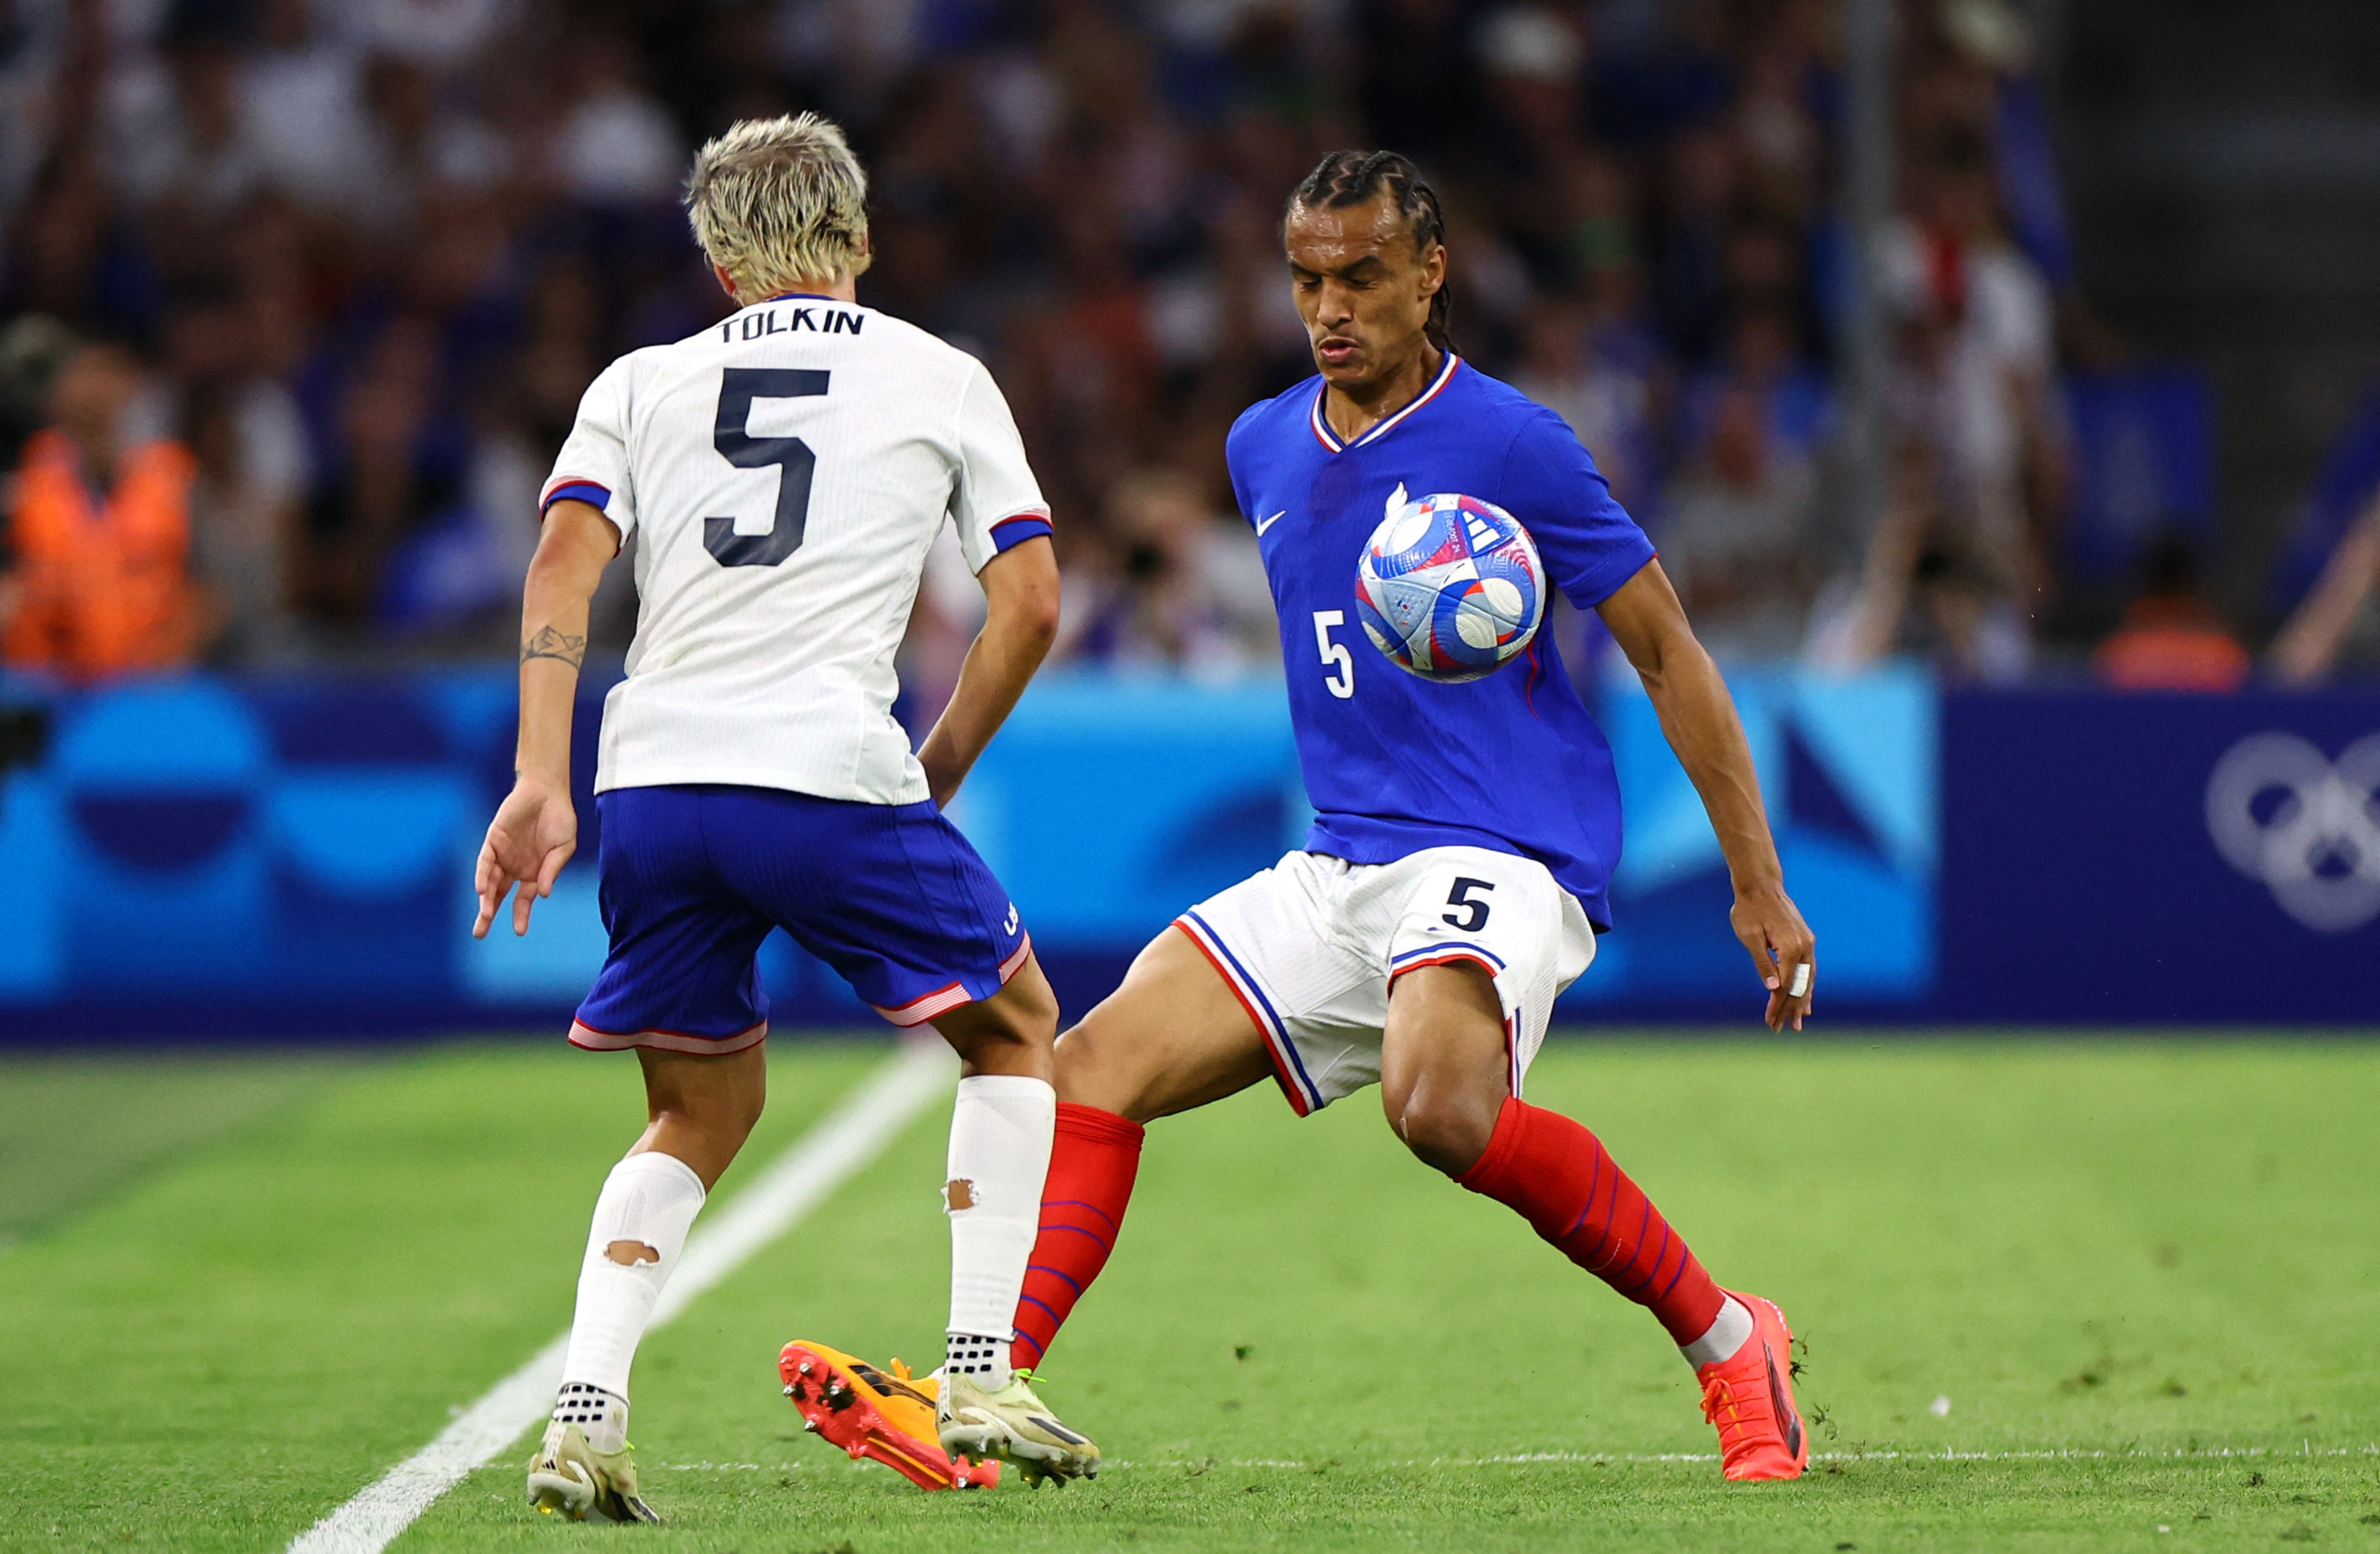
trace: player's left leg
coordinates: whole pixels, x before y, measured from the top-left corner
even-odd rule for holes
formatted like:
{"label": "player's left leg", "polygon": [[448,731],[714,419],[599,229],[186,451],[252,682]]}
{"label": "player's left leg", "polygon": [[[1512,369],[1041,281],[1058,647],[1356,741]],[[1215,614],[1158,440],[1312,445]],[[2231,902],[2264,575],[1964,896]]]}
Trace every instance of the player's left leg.
{"label": "player's left leg", "polygon": [[[1790,1478],[1801,1473],[1808,1446],[1791,1399],[1791,1335],[1772,1304],[1720,1290],[1685,1243],[1588,1128],[1560,1113],[1526,1103],[1517,1092],[1556,990],[1568,980],[1552,965],[1550,913],[1513,912],[1537,892],[1541,871],[1488,860],[1471,872],[1497,878],[1501,922],[1482,912],[1464,943],[1450,943],[1438,924],[1458,922],[1425,886],[1424,941],[1398,955],[1411,969],[1392,974],[1380,1062],[1383,1103],[1391,1125],[1416,1156],[1474,1191],[1503,1202],[1574,1262],[1656,1316],[1704,1384],[1706,1414],[1720,1430],[1724,1471],[1730,1478]],[[1562,969],[1574,977],[1585,958]]]}
{"label": "player's left leg", "polygon": [[[1076,1476],[1097,1466],[1098,1449],[1057,1422],[1013,1369],[1011,1327],[1035,1232],[1057,1107],[1051,1078],[1058,1009],[1015,906],[969,844],[930,802],[893,806],[844,802],[789,793],[727,788],[711,799],[711,834],[747,844],[720,852],[722,871],[742,895],[835,970],[893,1026],[933,1026],[965,1063],[953,1112],[944,1189],[953,1251],[948,1349],[939,1398],[941,1441],[879,1442],[908,1458],[929,1460],[933,1451],[1008,1457],[1032,1475]],[[789,1396],[821,1434],[848,1449],[871,1443],[846,1414],[822,1405],[817,1388],[788,1378]],[[799,839],[800,846],[750,846],[772,835]]]}

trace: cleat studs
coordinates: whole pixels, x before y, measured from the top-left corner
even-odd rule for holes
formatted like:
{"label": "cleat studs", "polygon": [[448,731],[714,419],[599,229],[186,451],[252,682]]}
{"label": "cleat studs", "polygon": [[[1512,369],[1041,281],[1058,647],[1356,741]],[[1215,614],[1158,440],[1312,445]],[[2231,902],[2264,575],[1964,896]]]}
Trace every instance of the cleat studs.
{"label": "cleat studs", "polygon": [[810,1433],[818,1433],[820,1427],[815,1420],[805,1418],[803,1425],[804,1431]]}
{"label": "cleat studs", "polygon": [[807,1376],[812,1373],[812,1364],[808,1360],[804,1360],[799,1367],[800,1374]]}
{"label": "cleat studs", "polygon": [[787,1384],[783,1389],[783,1395],[788,1398],[792,1398],[799,1395],[796,1387],[791,1384]]}

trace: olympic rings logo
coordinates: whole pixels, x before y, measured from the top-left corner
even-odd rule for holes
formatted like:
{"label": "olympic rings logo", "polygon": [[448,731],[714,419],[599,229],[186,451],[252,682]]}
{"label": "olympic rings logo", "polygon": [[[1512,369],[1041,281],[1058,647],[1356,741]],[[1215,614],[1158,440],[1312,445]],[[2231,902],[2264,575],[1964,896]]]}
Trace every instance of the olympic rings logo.
{"label": "olympic rings logo", "polygon": [[2267,731],[2243,738],[2221,758],[2210,775],[2204,802],[2208,832],[2219,854],[2240,874],[2266,884],[2283,911],[2309,929],[2330,933],[2352,932],[2380,917],[2380,734],[2368,735],[2348,747],[2333,763],[2311,742],[2293,735]]}

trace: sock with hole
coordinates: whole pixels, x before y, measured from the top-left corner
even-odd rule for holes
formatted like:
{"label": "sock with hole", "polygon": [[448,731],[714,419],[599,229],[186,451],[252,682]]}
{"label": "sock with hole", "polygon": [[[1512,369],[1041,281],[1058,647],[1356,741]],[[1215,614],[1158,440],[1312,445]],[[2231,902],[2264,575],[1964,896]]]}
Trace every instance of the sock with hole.
{"label": "sock with hole", "polygon": [[1040,1201],[1050,1162],[1056,1106],[1054,1088],[1043,1080],[1015,1075],[978,1074],[960,1080],[950,1136],[944,1205],[952,1226],[953,1258],[947,1374],[965,1374],[994,1391],[1009,1383],[1013,1322],[1038,1223]]}
{"label": "sock with hole", "polygon": [[656,1150],[630,1154],[612,1170],[599,1196],[578,1281],[577,1303],[563,1373],[565,1383],[580,1383],[621,1400],[625,1407],[633,1356],[661,1293],[676,1264],[706,1194],[698,1175],[683,1161]]}

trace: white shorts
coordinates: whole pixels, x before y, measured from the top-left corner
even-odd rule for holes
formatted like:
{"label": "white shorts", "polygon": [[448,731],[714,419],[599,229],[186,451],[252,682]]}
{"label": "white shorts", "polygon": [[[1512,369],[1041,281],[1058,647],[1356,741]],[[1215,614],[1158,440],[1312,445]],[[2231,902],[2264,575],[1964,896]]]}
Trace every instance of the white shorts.
{"label": "white shorts", "polygon": [[1278,1079],[1300,1116],[1379,1080],[1390,988],[1396,977],[1423,966],[1469,962],[1492,977],[1505,1013],[1512,1092],[1516,1096],[1545,1034],[1555,997],[1585,970],[1595,953],[1595,936],[1581,904],[1533,859],[1466,845],[1429,848],[1386,865],[1356,865],[1318,854],[1292,852],[1274,866],[1213,896],[1175,919],[1232,988],[1270,1050]]}

